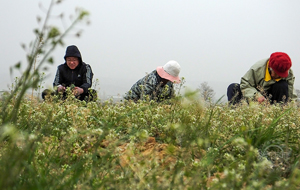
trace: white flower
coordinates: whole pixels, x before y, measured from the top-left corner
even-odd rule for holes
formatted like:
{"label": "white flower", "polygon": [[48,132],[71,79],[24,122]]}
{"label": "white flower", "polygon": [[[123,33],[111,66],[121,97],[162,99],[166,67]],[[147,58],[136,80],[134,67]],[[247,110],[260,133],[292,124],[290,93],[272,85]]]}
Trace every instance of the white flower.
{"label": "white flower", "polygon": [[36,137],[34,134],[30,134],[29,136],[29,140],[33,140],[37,138]]}
{"label": "white flower", "polygon": [[239,137],[235,139],[234,139],[233,143],[237,145],[246,146],[247,144],[247,143],[244,138]]}

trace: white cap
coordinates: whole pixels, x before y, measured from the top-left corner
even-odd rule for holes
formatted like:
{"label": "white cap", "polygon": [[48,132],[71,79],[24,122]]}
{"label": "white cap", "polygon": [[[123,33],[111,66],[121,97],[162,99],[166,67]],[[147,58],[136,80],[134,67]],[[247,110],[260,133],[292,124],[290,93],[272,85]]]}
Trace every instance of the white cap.
{"label": "white cap", "polygon": [[159,75],[159,76],[172,82],[179,83],[180,83],[180,80],[179,75],[181,68],[177,61],[172,60],[168,62],[163,66],[161,66],[157,67],[157,72]]}

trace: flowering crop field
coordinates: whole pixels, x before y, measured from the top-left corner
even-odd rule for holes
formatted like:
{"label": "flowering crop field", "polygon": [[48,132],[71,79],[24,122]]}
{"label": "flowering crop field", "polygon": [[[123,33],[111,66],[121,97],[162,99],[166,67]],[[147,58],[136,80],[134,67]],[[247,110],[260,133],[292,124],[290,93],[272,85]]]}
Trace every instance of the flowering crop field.
{"label": "flowering crop field", "polygon": [[[283,106],[265,105],[253,103],[233,108],[225,104],[205,104],[194,98],[185,96],[159,103],[149,101],[113,103],[109,101],[105,102],[81,102],[74,99],[64,101],[52,101],[40,102],[34,99],[24,97],[16,114],[16,123],[4,123],[1,119],[0,166],[0,189],[7,189],[296,189],[300,189],[299,148],[300,124],[299,113],[300,109],[296,102]],[[15,103],[14,99],[6,106],[6,110],[12,110]],[[0,107],[3,111],[3,100]]]}

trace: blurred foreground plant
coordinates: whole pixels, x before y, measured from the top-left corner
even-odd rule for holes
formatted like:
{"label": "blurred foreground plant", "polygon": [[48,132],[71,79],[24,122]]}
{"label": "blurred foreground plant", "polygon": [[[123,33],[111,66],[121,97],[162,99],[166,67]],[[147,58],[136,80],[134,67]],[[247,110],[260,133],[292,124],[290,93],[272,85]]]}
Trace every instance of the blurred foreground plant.
{"label": "blurred foreground plant", "polygon": [[[29,111],[30,106],[25,104],[24,100],[25,96],[29,89],[38,87],[44,75],[40,72],[47,69],[46,63],[53,64],[53,58],[51,54],[58,45],[64,45],[63,40],[66,35],[71,31],[78,22],[87,21],[88,12],[81,10],[76,10],[76,16],[65,30],[61,32],[59,28],[50,24],[51,13],[53,8],[63,1],[51,0],[45,19],[40,28],[34,29],[34,31],[36,38],[28,47],[24,44],[22,44],[22,48],[27,52],[26,56],[27,60],[26,70],[21,71],[22,62],[19,62],[9,69],[12,76],[14,70],[18,70],[21,72],[21,76],[15,80],[15,83],[12,87],[11,91],[1,97],[0,128],[0,151],[0,171],[2,174],[0,178],[0,189],[20,189],[41,189],[40,185],[46,180],[40,174],[48,170],[41,171],[38,162],[40,159],[35,158],[41,135],[37,136],[33,131],[22,131],[27,126],[21,126],[17,123],[23,113],[20,113],[20,108],[23,104],[23,110]],[[35,178],[42,181],[38,185],[30,180]],[[23,112],[28,116],[32,115],[33,113]],[[40,23],[42,19],[38,16],[37,21]],[[61,14],[59,18],[63,19],[63,14]],[[37,57],[41,60],[37,62]],[[79,37],[80,31],[77,34]]]}

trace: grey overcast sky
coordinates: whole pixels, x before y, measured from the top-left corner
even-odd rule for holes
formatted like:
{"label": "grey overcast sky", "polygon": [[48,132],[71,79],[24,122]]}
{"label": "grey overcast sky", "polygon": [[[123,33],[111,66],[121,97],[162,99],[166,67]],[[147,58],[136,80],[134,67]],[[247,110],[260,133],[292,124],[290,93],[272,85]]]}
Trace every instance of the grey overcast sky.
{"label": "grey overcast sky", "polygon": [[[227,86],[233,82],[239,82],[241,78],[256,61],[269,57],[272,52],[281,51],[289,54],[293,63],[292,68],[296,77],[295,88],[300,89],[300,38],[300,17],[300,0],[84,0],[65,0],[63,3],[54,8],[54,15],[63,12],[66,16],[74,13],[75,7],[80,7],[90,12],[90,25],[79,25],[75,28],[84,30],[80,38],[69,36],[64,40],[66,45],[76,44],[81,52],[84,62],[89,63],[92,67],[95,79],[100,79],[97,88],[100,96],[123,94],[139,79],[159,66],[163,65],[170,60],[177,60],[181,66],[180,76],[185,77],[185,85],[195,89],[205,80],[216,91],[216,99],[226,94]],[[44,7],[48,7],[50,0],[1,0],[0,12],[1,42],[0,49],[2,56],[1,72],[2,81],[0,85],[0,89],[6,90],[12,82],[8,68],[20,60],[25,64],[25,53],[19,44],[23,43],[27,44],[34,40],[33,29],[39,26],[36,21],[37,14],[45,18],[45,12],[39,8],[38,4],[42,3]],[[59,47],[53,53],[55,62],[46,73],[49,77],[44,81],[45,88],[51,87],[57,66],[64,62],[65,47]],[[62,25],[60,20],[52,18],[51,23],[58,26]]]}

